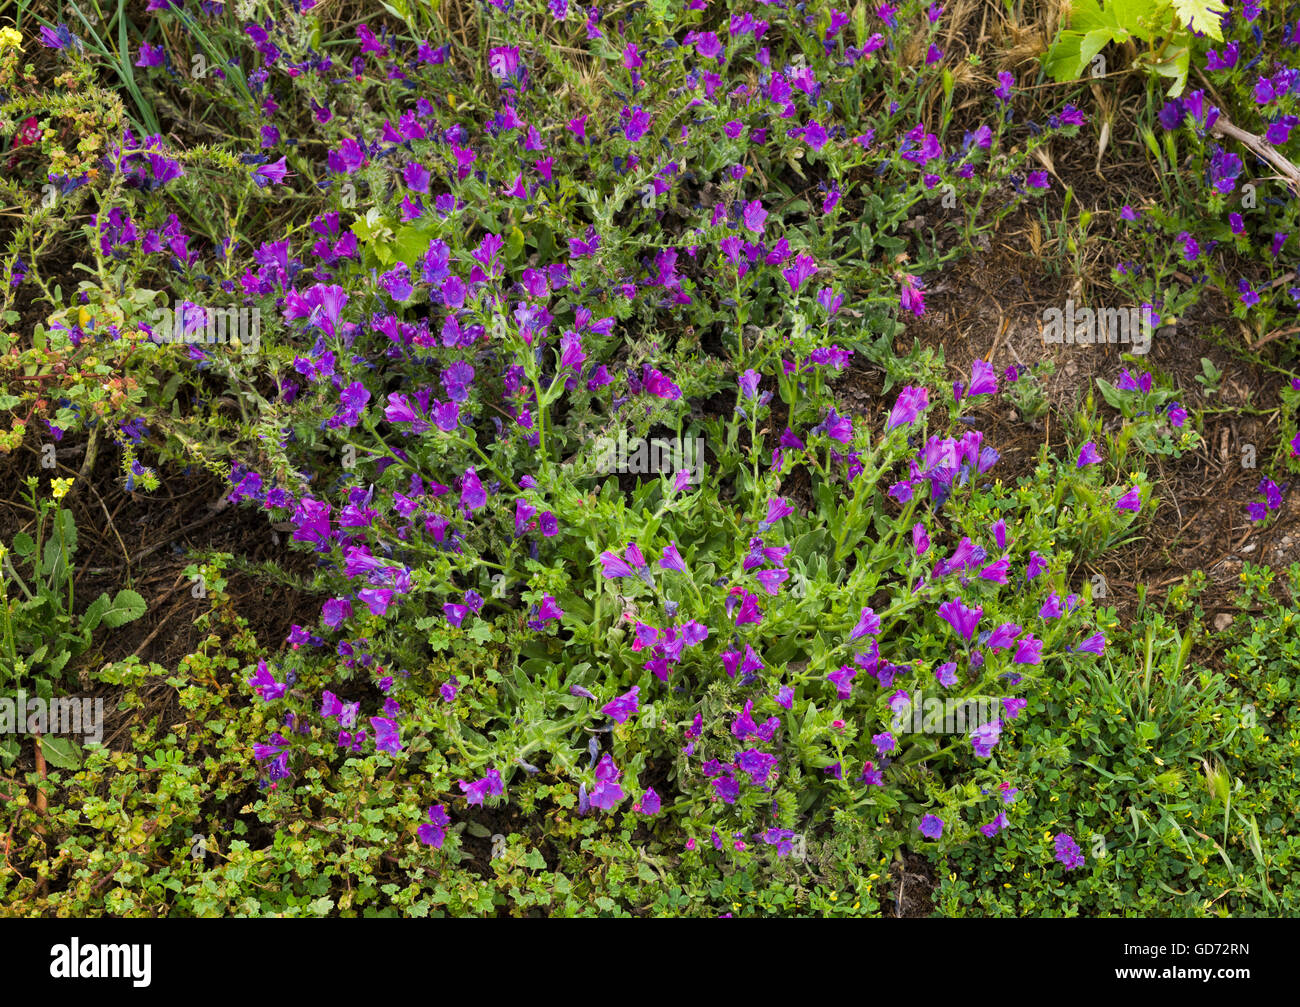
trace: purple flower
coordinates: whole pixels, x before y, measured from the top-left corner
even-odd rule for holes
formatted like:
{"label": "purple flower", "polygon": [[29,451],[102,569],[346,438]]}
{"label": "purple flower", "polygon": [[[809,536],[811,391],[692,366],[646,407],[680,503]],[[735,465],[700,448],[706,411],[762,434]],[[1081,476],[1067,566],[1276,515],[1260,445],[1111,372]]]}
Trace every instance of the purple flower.
{"label": "purple flower", "polygon": [[781,519],[794,513],[794,509],[783,497],[773,497],[767,503],[767,511],[765,519],[758,524],[759,531],[767,532]]}
{"label": "purple flower", "polygon": [[945,822],[940,818],[931,814],[926,814],[922,819],[917,829],[922,835],[931,840],[938,840],[942,834]]}
{"label": "purple flower", "polygon": [[640,800],[633,805],[633,809],[637,812],[649,816],[653,816],[659,813],[661,809],[661,800],[656,791],[652,788],[647,788]]}
{"label": "purple flower", "polygon": [[253,171],[253,180],[258,188],[265,188],[268,184],[273,185],[282,184],[288,174],[286,157],[282,156],[278,161],[259,166]]}
{"label": "purple flower", "polygon": [[489,50],[489,70],[492,76],[503,82],[517,79],[521,76],[520,71],[520,51],[518,47],[494,47]]}
{"label": "purple flower", "polygon": [[370,722],[375,732],[375,739],[376,749],[394,755],[399,753],[402,749],[399,738],[398,726],[390,719],[371,716]]}
{"label": "purple flower", "polygon": [[372,615],[382,616],[386,614],[394,596],[393,590],[386,588],[364,588],[357,592],[357,598],[367,605]]}
{"label": "purple flower", "polygon": [[899,395],[890,413],[886,426],[886,431],[891,430],[898,426],[914,422],[928,407],[928,389],[922,387],[906,386]]}
{"label": "purple flower", "polygon": [[1010,648],[1014,640],[1022,631],[1022,627],[1014,623],[1009,622],[999,625],[990,635],[986,645],[992,650]]}
{"label": "purple flower", "polygon": [[67,25],[60,22],[55,29],[43,25],[40,30],[41,43],[43,47],[61,50],[67,48],[73,44],[75,37],[71,35]]}
{"label": "purple flower", "polygon": [[334,598],[326,601],[322,607],[322,621],[332,629],[336,629],[347,619],[352,616],[352,607],[350,601],[344,598]]}
{"label": "purple flower", "polygon": [[925,307],[923,285],[919,277],[905,274],[901,277],[900,306],[902,310],[910,310],[917,318],[925,313]]}
{"label": "purple flower", "polygon": [[1032,633],[1020,640],[1013,658],[1014,663],[1036,665],[1041,663],[1041,653],[1043,641],[1034,637]]}
{"label": "purple flower", "polygon": [[634,575],[635,571],[627,562],[611,551],[604,551],[599,557],[603,567],[602,574],[609,579],[615,579]]}
{"label": "purple flower", "polygon": [[482,806],[486,797],[491,796],[500,796],[503,792],[503,782],[498,771],[494,768],[489,770],[482,779],[469,783],[463,780],[458,780],[458,785],[465,795],[468,804]]}
{"label": "purple flower", "polygon": [[817,272],[818,268],[814,259],[805,253],[799,253],[796,257],[794,265],[782,270],[782,275],[787,281],[793,294],[797,293],[803,282]]}
{"label": "purple flower", "polygon": [[763,208],[759,200],[752,200],[745,205],[742,216],[742,221],[744,228],[755,235],[759,235],[763,233],[767,212]]}
{"label": "purple flower", "polygon": [[618,781],[621,777],[621,771],[617,768],[610,753],[605,753],[595,769],[596,783],[589,796],[591,805],[606,811],[611,810],[626,796]]}
{"label": "purple flower", "polygon": [[1080,469],[1088,465],[1099,463],[1101,459],[1094,442],[1089,441],[1081,449],[1076,464],[1076,468]]}
{"label": "purple flower", "polygon": [[134,66],[143,68],[164,66],[166,62],[166,51],[164,45],[154,46],[141,42],[139,57]]}
{"label": "purple flower", "polygon": [[254,675],[247,680],[249,685],[263,701],[270,701],[281,698],[285,695],[289,685],[276,682],[269,670],[264,660],[259,660]]}
{"label": "purple flower", "polygon": [[649,131],[651,123],[651,116],[640,106],[635,106],[630,109],[624,109],[622,116],[625,139],[633,143],[637,142]]}
{"label": "purple flower", "polygon": [[842,665],[838,670],[827,674],[828,680],[836,686],[838,699],[845,700],[850,698],[852,690],[852,681],[858,670],[851,665]]}
{"label": "purple flower", "polygon": [[1084,862],[1081,849],[1076,841],[1069,835],[1063,832],[1055,836],[1055,859],[1062,864],[1069,870],[1082,866]]}
{"label": "purple flower", "polygon": [[322,694],[322,703],[320,715],[326,718],[338,718],[341,728],[353,728],[360,706],[360,702],[344,703],[334,694],[326,689]]}
{"label": "purple flower", "polygon": [[979,578],[1000,584],[1004,584],[1008,582],[1007,574],[1010,564],[1009,558],[1005,556],[1000,559],[981,568],[979,572]]}
{"label": "purple flower", "polygon": [[1106,639],[1104,633],[1099,632],[1083,640],[1079,645],[1072,649],[1076,652],[1082,652],[1091,653],[1099,656],[1103,654],[1105,649]]}
{"label": "purple flower", "polygon": [[530,628],[539,629],[548,621],[553,619],[557,621],[565,614],[551,595],[545,595],[540,605],[535,619],[529,622]]}
{"label": "purple flower", "polygon": [[436,849],[441,849],[445,838],[445,829],[450,823],[444,804],[429,806],[427,814],[430,822],[418,826],[417,834],[420,841]]}
{"label": "purple flower", "polygon": [[1141,510],[1140,494],[1139,487],[1134,486],[1129,490],[1116,502],[1116,508],[1120,510],[1127,510],[1135,513]]}
{"label": "purple flower", "polygon": [[978,358],[972,365],[972,372],[967,396],[972,397],[984,394],[996,394],[997,390],[996,372],[990,363]]}
{"label": "purple flower", "polygon": [[686,572],[686,566],[674,542],[664,547],[663,554],[659,564],[662,569],[682,572]]}
{"label": "purple flower", "polygon": [[631,690],[602,707],[602,712],[618,723],[622,724],[631,716],[637,712],[639,708],[638,698],[639,686],[634,686]]}
{"label": "purple flower", "polygon": [[939,606],[938,611],[939,616],[947,621],[956,633],[969,643],[983,614],[982,607],[978,606],[971,608],[966,607],[959,597]]}
{"label": "purple flower", "polygon": [[849,640],[855,640],[867,635],[873,635],[879,632],[881,627],[881,620],[870,607],[864,607],[861,611],[859,619],[849,636]]}
{"label": "purple flower", "polygon": [[987,758],[991,757],[992,750],[999,741],[1002,726],[1000,721],[995,720],[980,725],[971,732],[970,739],[975,755],[981,758]]}
{"label": "purple flower", "polygon": [[462,481],[461,506],[465,511],[472,511],[482,508],[487,503],[487,495],[477,474],[475,468],[471,466],[466,470]]}
{"label": "purple flower", "polygon": [[749,776],[753,786],[765,786],[778,761],[777,757],[752,748],[736,755],[736,768]]}
{"label": "purple flower", "polygon": [[821,151],[828,139],[828,135],[824,127],[815,120],[811,120],[802,132],[804,141],[816,151]]}

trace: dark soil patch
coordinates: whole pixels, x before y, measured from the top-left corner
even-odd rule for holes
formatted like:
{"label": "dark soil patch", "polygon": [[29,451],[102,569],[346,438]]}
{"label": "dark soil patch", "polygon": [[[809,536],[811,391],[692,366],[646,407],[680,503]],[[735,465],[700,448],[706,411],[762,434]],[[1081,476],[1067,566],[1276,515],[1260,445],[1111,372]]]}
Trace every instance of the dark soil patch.
{"label": "dark soil patch", "polygon": [[[1136,611],[1138,585],[1149,585],[1148,598],[1157,599],[1187,575],[1201,569],[1210,581],[1202,603],[1208,613],[1228,611],[1243,561],[1267,561],[1284,566],[1300,558],[1300,512],[1288,501],[1279,519],[1262,530],[1248,520],[1245,504],[1259,498],[1256,490],[1271,445],[1278,443],[1277,415],[1249,413],[1275,410],[1286,379],[1275,371],[1253,365],[1207,337],[1213,325],[1232,322],[1213,302],[1203,302],[1171,331],[1160,331],[1140,368],[1156,367],[1173,380],[1189,413],[1204,408],[1203,447],[1178,459],[1151,457],[1145,463],[1155,480],[1161,503],[1141,539],[1102,557],[1096,567],[1076,572],[1082,580],[1100,571],[1110,585],[1107,600],[1124,617]],[[944,352],[954,380],[966,380],[974,359],[987,359],[1000,372],[1013,364],[1033,365],[1050,358],[1056,372],[1044,382],[1049,408],[1043,418],[1025,422],[1003,396],[995,406],[978,409],[987,438],[1002,454],[997,473],[1008,483],[1031,472],[1042,446],[1058,456],[1071,449],[1066,437],[1068,417],[1101,377],[1114,381],[1121,369],[1123,345],[1061,346],[1042,343],[1038,322],[1045,308],[1062,306],[1073,294],[1071,278],[1044,276],[1038,258],[995,238],[988,252],[978,253],[951,269],[929,289],[928,310],[906,333]],[[1210,397],[1197,381],[1203,356],[1224,373],[1218,392]],[[1243,447],[1254,444],[1259,468],[1242,467]]]}

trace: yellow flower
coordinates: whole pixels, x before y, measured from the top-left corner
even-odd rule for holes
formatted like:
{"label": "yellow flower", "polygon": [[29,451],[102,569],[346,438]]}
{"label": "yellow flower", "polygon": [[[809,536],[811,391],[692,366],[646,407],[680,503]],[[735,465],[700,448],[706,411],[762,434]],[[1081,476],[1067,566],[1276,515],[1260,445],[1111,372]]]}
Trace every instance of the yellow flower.
{"label": "yellow flower", "polygon": [[15,29],[10,27],[0,29],[0,48],[10,48],[21,49],[23,38],[21,33]]}
{"label": "yellow flower", "polygon": [[51,491],[53,498],[56,502],[60,502],[66,495],[72,486],[74,481],[72,478],[55,478],[51,484]]}

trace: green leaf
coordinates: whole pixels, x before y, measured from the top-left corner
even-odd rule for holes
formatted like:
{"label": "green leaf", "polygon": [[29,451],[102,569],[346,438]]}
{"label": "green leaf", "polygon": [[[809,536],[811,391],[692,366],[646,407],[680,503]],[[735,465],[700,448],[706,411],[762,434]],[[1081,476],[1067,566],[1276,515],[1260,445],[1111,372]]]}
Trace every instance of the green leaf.
{"label": "green leaf", "polygon": [[1081,34],[1098,27],[1108,24],[1114,24],[1113,20],[1108,20],[1104,14],[1097,0],[1078,0],[1070,6],[1069,19],[1069,24],[1071,28],[1078,30]]}
{"label": "green leaf", "polygon": [[50,764],[61,769],[74,770],[80,767],[82,759],[82,752],[79,746],[69,738],[47,736],[41,738],[41,749],[45,759]]}
{"label": "green leaf", "polygon": [[524,247],[524,236],[521,230],[517,227],[512,227],[506,237],[504,248],[504,253],[508,261],[513,262],[519,258],[523,251]]}
{"label": "green leaf", "polygon": [[[1153,70],[1161,76],[1173,79],[1168,93],[1168,97],[1175,98],[1180,97],[1186,86],[1190,63],[1191,47],[1184,46],[1176,49],[1167,50],[1172,54],[1167,59],[1151,64]],[[1174,133],[1166,133],[1166,140],[1174,137]]]}
{"label": "green leaf", "polygon": [[129,589],[121,589],[117,594],[109,606],[102,614],[102,623],[109,628],[116,628],[143,615],[147,608],[145,601],[137,592]]}
{"label": "green leaf", "polygon": [[71,656],[71,651],[64,649],[56,654],[47,664],[45,668],[45,673],[51,676],[57,675],[61,672],[68,662]]}
{"label": "green leaf", "polygon": [[84,631],[93,631],[100,623],[104,613],[111,606],[111,600],[106,592],[94,600],[87,608],[81,617],[80,628]]}
{"label": "green leaf", "polygon": [[432,238],[429,232],[413,226],[408,226],[400,229],[397,233],[393,248],[398,258],[413,269],[417,261],[428,251]]}
{"label": "green leaf", "polygon": [[1113,384],[1103,379],[1098,378],[1096,381],[1106,401],[1112,408],[1122,412],[1125,402],[1122,392]]}
{"label": "green leaf", "polygon": [[1080,72],[1090,64],[1098,53],[1111,41],[1124,41],[1114,37],[1110,29],[1102,28],[1088,32],[1082,39],[1079,46]]}
{"label": "green leaf", "polygon": [[1081,57],[1081,46],[1084,35],[1075,31],[1062,31],[1042,59],[1044,72],[1054,80],[1060,82],[1077,79],[1085,64]]}
{"label": "green leaf", "polygon": [[29,557],[34,554],[36,547],[35,542],[30,535],[25,532],[19,532],[14,535],[12,542],[14,552],[21,557]]}
{"label": "green leaf", "polygon": [[1115,26],[1121,28],[1138,39],[1149,42],[1154,31],[1162,35],[1167,35],[1171,27],[1169,10],[1161,4],[1153,4],[1151,0],[1111,0],[1107,8]]}
{"label": "green leaf", "polygon": [[1172,5],[1183,25],[1187,27],[1203,33],[1217,42],[1223,42],[1220,16],[1228,11],[1222,0],[1172,0]]}

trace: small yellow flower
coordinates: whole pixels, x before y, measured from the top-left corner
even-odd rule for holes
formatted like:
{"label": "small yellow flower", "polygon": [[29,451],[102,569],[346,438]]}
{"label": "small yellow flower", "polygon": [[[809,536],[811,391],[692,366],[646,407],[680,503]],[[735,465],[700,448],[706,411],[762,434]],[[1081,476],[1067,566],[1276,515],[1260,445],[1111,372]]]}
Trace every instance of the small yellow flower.
{"label": "small yellow flower", "polygon": [[23,38],[22,34],[14,28],[7,27],[0,30],[0,49],[7,48],[21,49]]}
{"label": "small yellow flower", "polygon": [[831,901],[837,901],[838,897],[837,893],[833,892],[828,896]]}
{"label": "small yellow flower", "polygon": [[72,478],[55,478],[51,484],[51,491],[53,498],[56,502],[61,502],[72,486],[74,481]]}

